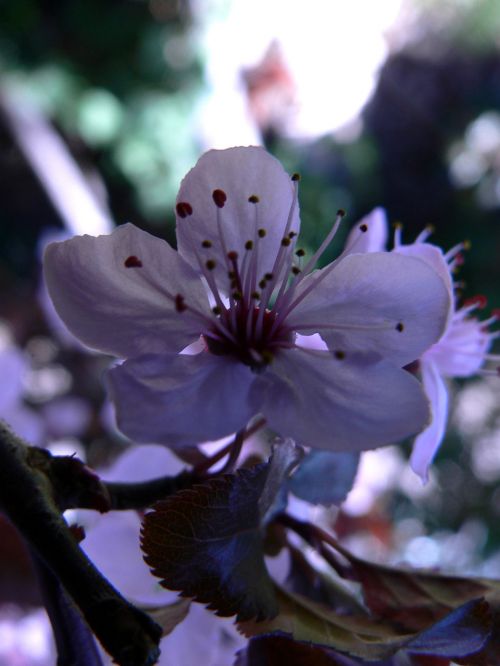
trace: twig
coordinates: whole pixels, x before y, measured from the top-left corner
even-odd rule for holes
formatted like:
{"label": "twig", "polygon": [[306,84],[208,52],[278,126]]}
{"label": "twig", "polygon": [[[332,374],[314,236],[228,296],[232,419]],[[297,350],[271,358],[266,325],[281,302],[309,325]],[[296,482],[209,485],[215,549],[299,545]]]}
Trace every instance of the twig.
{"label": "twig", "polygon": [[0,421],[0,506],[30,545],[58,579],[81,611],[87,622],[104,647],[120,666],[153,666],[159,655],[158,643],[161,637],[161,628],[147,615],[126,601],[119,593],[100,573],[80,548],[60,513],[52,492],[50,481],[45,474],[29,464],[30,447],[24,444],[4,423]]}

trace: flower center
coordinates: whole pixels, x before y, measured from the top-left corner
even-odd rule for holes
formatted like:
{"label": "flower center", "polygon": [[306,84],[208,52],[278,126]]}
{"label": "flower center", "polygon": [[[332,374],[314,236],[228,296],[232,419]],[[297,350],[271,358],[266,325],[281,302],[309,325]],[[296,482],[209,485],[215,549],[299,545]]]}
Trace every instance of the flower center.
{"label": "flower center", "polygon": [[232,336],[225,336],[220,329],[215,327],[203,335],[209,351],[217,355],[230,355],[247,365],[256,372],[261,371],[271,363],[278,349],[289,347],[293,344],[294,333],[283,325],[274,327],[277,316],[275,312],[266,309],[262,315],[259,307],[250,304],[251,311],[247,308],[245,302],[237,303],[233,318],[224,313],[220,318]]}

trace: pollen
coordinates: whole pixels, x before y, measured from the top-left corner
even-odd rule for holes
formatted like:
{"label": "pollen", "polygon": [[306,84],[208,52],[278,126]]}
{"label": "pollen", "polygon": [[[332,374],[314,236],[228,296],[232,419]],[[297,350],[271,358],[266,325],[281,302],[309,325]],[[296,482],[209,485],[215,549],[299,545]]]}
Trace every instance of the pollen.
{"label": "pollen", "polygon": [[132,268],[132,267],[136,268],[141,267],[143,265],[141,261],[137,256],[133,255],[130,255],[124,262],[124,266],[128,268]]}
{"label": "pollen", "polygon": [[213,200],[217,207],[222,208],[223,208],[227,199],[227,195],[226,194],[223,190],[219,189],[215,189],[212,194],[212,196]]}
{"label": "pollen", "polygon": [[193,211],[192,206],[187,202],[178,202],[176,205],[176,211],[179,216],[180,217],[184,219],[188,216],[192,215]]}

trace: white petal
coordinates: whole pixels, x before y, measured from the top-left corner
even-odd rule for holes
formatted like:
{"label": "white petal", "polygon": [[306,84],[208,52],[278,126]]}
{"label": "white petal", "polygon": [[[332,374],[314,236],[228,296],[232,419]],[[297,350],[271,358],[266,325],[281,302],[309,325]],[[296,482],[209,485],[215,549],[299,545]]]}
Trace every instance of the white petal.
{"label": "white petal", "polygon": [[[295,206],[289,231],[298,232],[299,218],[294,186],[290,177],[275,158],[259,147],[241,147],[224,150],[212,150],[204,154],[182,181],[177,199],[177,211],[180,203],[189,203],[193,213],[184,217],[177,215],[177,235],[179,252],[194,266],[197,252],[204,262],[209,259],[214,259],[217,265],[214,272],[220,289],[227,294],[229,290],[225,253],[218,230],[217,215],[220,215],[222,233],[227,251],[237,251],[240,263],[247,251],[244,243],[255,240],[256,229],[265,229],[266,236],[258,240],[257,281],[267,272],[271,271],[284,234],[291,207]],[[222,209],[216,206],[213,199],[213,190],[223,190],[227,198]],[[203,249],[201,243],[208,240],[213,244],[211,248]],[[255,194],[259,199],[258,203],[249,203],[248,198]],[[249,252],[256,253],[255,247]]]}
{"label": "white petal", "polygon": [[[393,253],[352,254],[339,261],[327,276],[304,299],[287,318],[287,324],[294,328],[298,326],[301,333],[319,332],[332,350],[370,352],[375,352],[402,366],[416,359],[443,335],[451,304],[450,294],[443,280],[425,261]],[[301,291],[306,289],[322,274],[318,270],[302,282]],[[399,330],[401,323],[404,330]]]}
{"label": "white petal", "polygon": [[474,318],[455,317],[451,321],[443,337],[422,356],[435,364],[441,374],[448,377],[467,377],[477,373],[485,361],[485,357],[491,345],[491,337],[484,329],[482,322]]}
{"label": "white petal", "polygon": [[[353,253],[380,252],[386,249],[388,238],[388,224],[385,209],[377,207],[367,215],[354,225],[346,240],[344,252]],[[366,227],[366,231],[362,230]]]}
{"label": "white petal", "polygon": [[421,386],[414,376],[384,361],[374,361],[372,356],[356,355],[339,360],[313,351],[293,350],[278,354],[269,369],[255,382],[253,390],[263,402],[261,409],[270,427],[283,436],[289,436],[302,444],[335,451],[358,451],[392,443],[419,431],[429,421],[429,407]]}
{"label": "white petal", "polygon": [[403,256],[413,257],[426,263],[435,270],[442,279],[449,291],[453,299],[453,289],[451,273],[442,251],[440,247],[427,243],[414,243],[407,245],[400,245],[392,251]]}
{"label": "white petal", "polygon": [[122,432],[136,442],[164,444],[174,449],[220,438],[243,428],[254,414],[247,395],[255,376],[248,367],[229,358],[203,352],[196,355],[145,355],[128,361],[112,369],[109,374],[110,394],[116,406],[118,426]]}
{"label": "white petal", "polygon": [[[198,336],[202,327],[200,320],[188,311],[178,312],[172,299],[181,294],[187,304],[209,313],[208,301],[203,285],[194,271],[166,242],[143,231],[132,225],[128,224],[117,228],[111,235],[96,237],[86,236],[76,237],[64,242],[49,245],[45,253],[45,277],[49,292],[58,313],[70,331],[90,347],[119,356],[126,357],[138,354],[181,350]],[[127,260],[141,265],[125,266]]]}
{"label": "white petal", "polygon": [[423,482],[428,482],[428,469],[440,445],[444,435],[447,420],[448,402],[448,393],[444,382],[436,366],[432,363],[422,362],[421,366],[423,387],[431,403],[432,420],[430,424],[415,440],[410,461],[412,469],[421,477]]}

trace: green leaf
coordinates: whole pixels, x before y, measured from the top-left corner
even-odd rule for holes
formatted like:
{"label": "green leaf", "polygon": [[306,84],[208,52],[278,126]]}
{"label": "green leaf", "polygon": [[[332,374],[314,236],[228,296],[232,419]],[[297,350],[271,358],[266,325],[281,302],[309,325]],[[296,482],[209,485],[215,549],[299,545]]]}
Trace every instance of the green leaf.
{"label": "green leaf", "polygon": [[142,530],[142,545],[146,561],[163,586],[206,604],[222,616],[237,615],[237,620],[247,620],[254,617],[260,620],[274,616],[278,611],[274,587],[264,563],[262,535],[264,526],[281,507],[276,501],[289,470],[297,458],[296,449],[290,442],[276,448],[269,462],[252,468],[239,470],[236,474],[222,476],[179,493],[155,505],[152,512],[146,514]]}

